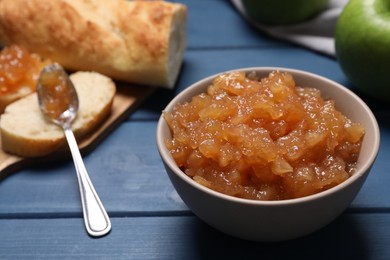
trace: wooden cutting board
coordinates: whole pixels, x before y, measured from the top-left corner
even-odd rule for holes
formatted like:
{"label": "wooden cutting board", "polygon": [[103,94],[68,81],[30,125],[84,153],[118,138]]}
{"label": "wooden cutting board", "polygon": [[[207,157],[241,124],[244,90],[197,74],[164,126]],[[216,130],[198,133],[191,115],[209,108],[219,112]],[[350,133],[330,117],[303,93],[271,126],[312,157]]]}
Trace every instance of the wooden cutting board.
{"label": "wooden cutting board", "polygon": [[[88,136],[83,139],[78,141],[80,152],[84,155],[91,151],[116,127],[129,116],[129,115],[142,101],[153,93],[155,89],[150,87],[140,86],[131,86],[126,83],[117,83],[117,92],[114,98],[111,114],[101,126]],[[0,138],[0,179],[1,179],[21,169],[38,163],[58,160],[66,158],[70,158],[70,152],[68,148],[56,152],[49,156],[34,158],[25,158],[9,154],[5,152],[1,149],[1,136]]]}

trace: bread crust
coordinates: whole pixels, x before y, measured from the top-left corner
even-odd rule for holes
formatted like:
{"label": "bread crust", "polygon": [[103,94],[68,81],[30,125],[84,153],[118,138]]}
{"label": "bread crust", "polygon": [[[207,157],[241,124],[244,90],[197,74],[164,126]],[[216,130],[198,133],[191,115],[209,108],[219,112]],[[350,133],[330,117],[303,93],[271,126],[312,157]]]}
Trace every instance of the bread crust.
{"label": "bread crust", "polygon": [[114,79],[149,85],[169,88],[173,87],[180,69],[186,45],[186,7],[181,4],[158,1],[92,0],[1,0],[0,5],[0,41],[3,45],[18,44],[34,52],[59,63],[69,70],[88,70],[100,72]]}

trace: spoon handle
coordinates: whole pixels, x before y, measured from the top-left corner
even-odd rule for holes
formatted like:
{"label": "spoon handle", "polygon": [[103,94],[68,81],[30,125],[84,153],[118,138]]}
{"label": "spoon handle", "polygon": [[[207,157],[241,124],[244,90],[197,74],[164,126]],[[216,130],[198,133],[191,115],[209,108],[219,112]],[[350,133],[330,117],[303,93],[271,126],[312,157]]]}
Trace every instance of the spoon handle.
{"label": "spoon handle", "polygon": [[111,229],[111,223],[106,211],[95,190],[91,181],[89,177],[82,158],[75,138],[70,126],[64,126],[64,130],[67,141],[70,148],[76,170],[78,178],[82,204],[83,210],[84,220],[87,231],[91,236],[102,236],[108,233]]}

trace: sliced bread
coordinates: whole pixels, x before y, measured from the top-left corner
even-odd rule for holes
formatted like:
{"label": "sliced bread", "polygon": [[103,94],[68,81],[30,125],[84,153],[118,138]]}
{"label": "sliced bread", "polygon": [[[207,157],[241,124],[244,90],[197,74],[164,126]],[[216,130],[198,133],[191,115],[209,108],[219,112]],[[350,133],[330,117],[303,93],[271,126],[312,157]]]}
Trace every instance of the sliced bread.
{"label": "sliced bread", "polygon": [[[44,156],[52,153],[61,148],[66,146],[66,140],[62,129],[58,126],[46,120],[39,108],[37,94],[33,93],[7,106],[4,113],[0,119],[0,129],[1,133],[2,149],[6,152],[24,157],[31,157]],[[79,101],[79,110],[77,116],[72,125],[75,136],[79,139],[91,132],[95,128],[105,119],[109,116],[116,89],[115,83],[110,78],[95,72],[77,72],[69,76],[78,93]]]}
{"label": "sliced bread", "polygon": [[28,95],[34,92],[34,91],[31,87],[27,86],[22,86],[12,93],[2,94],[0,94],[0,114],[3,113],[6,107],[7,106],[15,101]]}

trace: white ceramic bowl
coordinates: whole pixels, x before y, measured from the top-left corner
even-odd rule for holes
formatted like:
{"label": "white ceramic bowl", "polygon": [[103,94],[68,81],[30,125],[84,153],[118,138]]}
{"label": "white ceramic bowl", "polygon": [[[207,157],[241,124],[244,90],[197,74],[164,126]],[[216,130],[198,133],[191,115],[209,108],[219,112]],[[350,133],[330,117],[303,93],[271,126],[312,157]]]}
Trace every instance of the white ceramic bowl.
{"label": "white ceramic bowl", "polygon": [[[180,170],[171,156],[164,143],[171,135],[170,130],[163,117],[160,117],[157,128],[157,144],[159,152],[171,182],[182,199],[195,215],[211,226],[227,234],[243,239],[257,241],[281,241],[301,237],[322,228],[342,213],[350,204],[361,188],[376,158],[378,152],[380,139],[379,128],[376,120],[370,109],[359,97],[349,90],[335,82],[317,75],[302,71],[284,68],[259,67],[259,68],[238,69],[245,72],[256,71],[259,76],[264,77],[274,70],[286,71],[293,75],[297,85],[314,87],[320,89],[324,98],[330,98],[335,100],[337,109],[354,121],[362,123],[365,128],[365,134],[357,164],[357,169],[353,176],[342,183],[330,189],[317,194],[295,199],[276,201],[258,201],[238,198],[216,192],[201,185],[194,181]],[[191,100],[191,97],[204,92],[216,75],[214,75],[193,84],[175,97],[164,110],[169,111],[178,103]]]}

